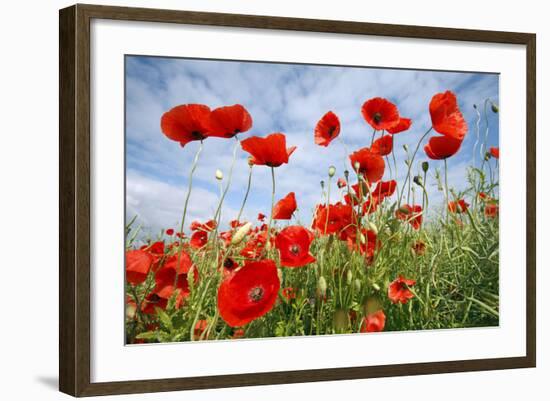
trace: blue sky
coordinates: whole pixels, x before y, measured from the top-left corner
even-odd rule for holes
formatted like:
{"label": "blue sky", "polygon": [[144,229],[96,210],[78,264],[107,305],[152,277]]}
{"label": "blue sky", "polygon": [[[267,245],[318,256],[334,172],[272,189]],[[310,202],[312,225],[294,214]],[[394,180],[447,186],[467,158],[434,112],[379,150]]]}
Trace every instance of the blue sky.
{"label": "blue sky", "polygon": [[[135,56],[126,56],[126,214],[128,219],[137,214],[145,234],[155,235],[161,228],[177,227],[181,217],[190,165],[199,144],[195,141],[183,148],[163,135],[160,129],[160,116],[174,106],[187,103],[204,103],[212,108],[239,103],[246,107],[253,119],[253,128],[239,137],[264,136],[273,132],[284,132],[287,137],[287,144],[298,146],[289,163],[276,169],[277,189],[276,198],[280,199],[292,190],[296,193],[300,221],[309,225],[313,208],[321,198],[320,180],[327,180],[328,167],[333,164],[337,169],[336,178],[343,176],[344,167],[351,170],[343,145],[335,140],[326,148],[313,144],[313,130],[320,117],[330,110],[338,115],[342,124],[341,136],[350,152],[369,145],[372,129],[361,117],[360,106],[371,97],[384,97],[397,104],[401,116],[412,118],[413,124],[410,130],[395,136],[395,152],[398,168],[397,182],[401,185],[406,174],[404,143],[412,151],[423,133],[431,126],[428,105],[433,94],[447,90],[454,91],[470,129],[459,153],[448,160],[450,188],[464,189],[467,166],[472,165],[477,115],[473,105],[477,103],[479,111],[487,97],[498,105],[499,89],[498,74],[446,72],[230,61],[223,61]],[[187,221],[211,219],[217,206],[220,191],[215,176],[216,169],[222,170],[227,178],[235,140],[207,138],[196,172]],[[252,188],[242,220],[254,220],[258,212],[269,214],[271,199],[271,178],[269,168],[258,166],[253,171]],[[224,204],[222,221],[226,222],[236,217],[243,198],[248,177],[247,154],[239,148],[231,186]],[[431,161],[427,188],[434,211],[443,199],[432,176],[436,168],[443,168],[443,162]],[[489,110],[489,146],[498,146],[498,115]],[[415,160],[413,171],[420,171],[420,162],[428,160],[421,148]],[[337,200],[339,196],[333,184],[331,199]],[[384,180],[394,178],[387,166]],[[481,135],[485,130],[485,123],[481,119]],[[481,162],[477,151],[476,164]]]}

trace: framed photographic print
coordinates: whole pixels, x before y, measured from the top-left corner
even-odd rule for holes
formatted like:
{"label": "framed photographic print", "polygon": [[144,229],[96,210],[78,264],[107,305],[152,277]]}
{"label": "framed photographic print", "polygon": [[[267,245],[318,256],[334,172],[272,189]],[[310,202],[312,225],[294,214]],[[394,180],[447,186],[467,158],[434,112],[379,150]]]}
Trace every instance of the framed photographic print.
{"label": "framed photographic print", "polygon": [[533,367],[536,359],[535,268],[535,34],[84,5],[60,10],[60,391],[76,396],[131,393]]}

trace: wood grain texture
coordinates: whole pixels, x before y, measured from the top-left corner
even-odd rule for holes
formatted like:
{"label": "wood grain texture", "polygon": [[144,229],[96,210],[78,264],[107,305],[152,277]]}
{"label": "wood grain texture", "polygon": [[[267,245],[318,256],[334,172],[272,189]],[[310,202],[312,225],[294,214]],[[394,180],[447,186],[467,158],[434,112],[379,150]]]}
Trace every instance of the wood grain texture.
{"label": "wood grain texture", "polygon": [[[60,267],[59,307],[60,311],[59,342],[59,385],[62,392],[75,396],[85,396],[229,387],[412,375],[534,367],[536,363],[536,267],[535,263],[536,239],[536,87],[536,38],[534,34],[354,22],[164,10],[87,5],[76,5],[60,11],[60,69],[59,73],[60,97],[60,146],[60,183],[59,204],[60,228],[59,241]],[[92,18],[232,27],[382,36],[429,39],[517,44],[526,46],[527,83],[527,251],[526,268],[527,292],[526,313],[527,353],[525,357],[376,366],[277,372],[183,378],[97,383],[90,383],[90,106],[90,22]]]}

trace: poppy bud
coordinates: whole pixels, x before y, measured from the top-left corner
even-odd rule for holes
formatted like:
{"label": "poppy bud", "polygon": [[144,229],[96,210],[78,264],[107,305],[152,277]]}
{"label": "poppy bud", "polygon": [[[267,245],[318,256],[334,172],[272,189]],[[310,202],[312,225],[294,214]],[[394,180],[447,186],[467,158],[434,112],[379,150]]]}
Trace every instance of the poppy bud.
{"label": "poppy bud", "polygon": [[372,283],[372,286],[374,290],[379,291],[380,291],[380,286],[378,284],[374,283]]}
{"label": "poppy bud", "polygon": [[348,285],[350,285],[353,279],[353,274],[351,270],[347,270],[346,277],[346,281]]}
{"label": "poppy bud", "polygon": [[424,173],[428,173],[427,172],[429,168],[429,163],[426,161],[425,160],[422,164],[422,169]]}
{"label": "poppy bud", "polygon": [[321,180],[320,183],[321,188],[324,189],[325,182],[323,181],[325,180]]}
{"label": "poppy bud", "polygon": [[407,159],[404,161],[407,166],[409,167],[411,163],[411,161]]}
{"label": "poppy bud", "polygon": [[484,157],[485,161],[489,161],[491,157],[491,154],[488,152],[486,152]]}
{"label": "poppy bud", "polygon": [[236,231],[231,240],[231,244],[235,245],[239,244],[249,232],[252,227],[252,223],[248,222],[242,226]]}
{"label": "poppy bud", "polygon": [[474,109],[477,109],[477,105],[475,103],[473,106]]}
{"label": "poppy bud", "polygon": [[413,182],[419,186],[423,186],[423,181],[421,176],[420,175],[416,175],[415,177],[414,175]]}
{"label": "poppy bud", "polygon": [[493,113],[497,113],[499,112],[499,108],[496,104],[491,102],[491,111],[492,109]]}
{"label": "poppy bud", "polygon": [[318,289],[319,293],[323,298],[326,294],[327,288],[327,283],[324,277],[322,276],[320,276],[318,282]]}
{"label": "poppy bud", "polygon": [[136,315],[136,312],[137,308],[135,303],[127,303],[126,306],[126,317],[129,319],[134,319]]}
{"label": "poppy bud", "polygon": [[331,165],[328,170],[328,173],[329,177],[333,177],[334,176],[336,172],[336,168],[335,167]]}
{"label": "poppy bud", "polygon": [[375,233],[376,235],[378,234],[378,230],[375,224],[374,223],[369,221],[368,224],[369,229]]}
{"label": "poppy bud", "polygon": [[252,168],[254,165],[253,158],[251,157],[249,157],[247,161],[248,161],[248,165]]}
{"label": "poppy bud", "polygon": [[358,293],[360,291],[361,287],[361,281],[359,279],[355,279],[354,283],[355,289]]}
{"label": "poppy bud", "polygon": [[337,309],[335,312],[333,321],[334,325],[335,328],[337,332],[341,332],[347,330],[349,325],[349,316],[347,312],[343,309]]}
{"label": "poppy bud", "polygon": [[405,144],[404,143],[403,148],[405,151],[406,152],[408,152],[409,149],[407,144]]}
{"label": "poppy bud", "polygon": [[344,170],[344,175],[346,179],[347,182],[349,179],[349,172],[348,170]]}
{"label": "poppy bud", "polygon": [[222,179],[223,181],[223,172],[221,170],[217,169],[215,173],[215,175],[216,179],[221,181]]}

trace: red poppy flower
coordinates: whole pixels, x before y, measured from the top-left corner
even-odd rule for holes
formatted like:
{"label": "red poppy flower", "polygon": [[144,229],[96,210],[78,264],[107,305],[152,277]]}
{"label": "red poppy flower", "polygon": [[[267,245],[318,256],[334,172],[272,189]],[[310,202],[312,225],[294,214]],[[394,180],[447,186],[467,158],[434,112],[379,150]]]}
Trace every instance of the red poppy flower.
{"label": "red poppy flower", "polygon": [[228,258],[223,259],[223,265],[222,263],[223,271],[224,275],[228,275],[235,271],[235,270],[241,266],[230,257],[226,257]]}
{"label": "red poppy flower", "polygon": [[194,248],[197,249],[203,248],[208,242],[208,232],[200,230],[196,231],[192,234],[189,244]]}
{"label": "red poppy flower", "polygon": [[131,250],[126,252],[126,278],[127,282],[135,285],[143,283],[145,281],[153,263],[153,257],[149,253],[142,250]]}
{"label": "red poppy flower", "polygon": [[340,122],[336,114],[331,111],[329,111],[320,119],[315,128],[314,135],[314,140],[317,145],[324,146],[328,146],[332,140],[338,136],[340,132]]}
{"label": "red poppy flower", "polygon": [[490,155],[494,158],[499,159],[499,147],[490,147],[489,151]]}
{"label": "red poppy flower", "polygon": [[347,185],[347,183],[345,179],[341,178],[340,177],[337,181],[337,185],[339,189],[346,187]]}
{"label": "red poppy flower", "polygon": [[479,192],[478,196],[481,200],[485,200],[489,198],[489,196],[484,192]]}
{"label": "red poppy flower", "polygon": [[[177,292],[175,307],[178,308],[183,304],[184,299],[188,297],[190,293],[188,276],[192,271],[194,282],[198,282],[198,273],[193,264],[192,260],[187,252],[182,252],[180,257],[176,254],[169,258],[159,271],[155,274],[155,287],[152,291],[162,299],[169,300],[176,290]],[[177,272],[177,281],[174,288],[175,278]]]}
{"label": "red poppy flower", "polygon": [[199,230],[206,231],[210,231],[214,230],[217,226],[217,222],[214,220],[210,220],[205,223],[201,223],[197,221],[193,221],[190,226],[190,229],[193,231]]}
{"label": "red poppy flower", "polygon": [[286,267],[301,267],[316,261],[316,259],[309,252],[310,245],[314,238],[313,233],[301,226],[288,226],[278,233],[275,240],[275,247],[279,250],[280,260],[280,265]]}
{"label": "red poppy flower", "polygon": [[440,160],[445,159],[452,156],[458,152],[463,141],[444,136],[434,136],[429,139],[428,144],[425,145],[424,149],[427,156],[431,159],[436,160]]}
{"label": "red poppy flower", "polygon": [[166,230],[166,235],[171,236],[174,234],[174,229],[171,228]]}
{"label": "red poppy flower", "polygon": [[454,93],[450,91],[434,95],[430,103],[429,108],[433,129],[439,133],[453,139],[462,141],[468,129],[467,124],[458,106],[456,97]]}
{"label": "red poppy flower", "polygon": [[230,227],[234,229],[235,229],[243,225],[244,224],[237,220],[231,220],[229,223]]}
{"label": "red poppy flower", "polygon": [[266,216],[262,213],[258,213],[257,219],[262,222],[265,220]]}
{"label": "red poppy flower", "polygon": [[239,104],[234,104],[236,105],[221,107],[213,110],[210,115],[209,124],[209,136],[221,137],[226,138],[231,138],[240,133],[248,131],[252,126],[252,119],[246,108]]}
{"label": "red poppy flower", "polygon": [[371,148],[371,151],[381,156],[385,156],[391,154],[393,146],[393,137],[390,135],[385,135],[375,140]]}
{"label": "red poppy flower", "polygon": [[377,239],[377,235],[375,231],[362,228],[360,237],[357,239],[357,231],[355,225],[353,228],[347,231],[347,244],[349,249],[353,249],[358,250],[360,254],[364,255],[368,264],[372,263],[375,253],[381,246],[381,242]]}
{"label": "red poppy flower", "polygon": [[233,336],[230,338],[234,339],[236,339],[243,338],[245,335],[245,331],[242,329],[236,329],[235,331],[234,329]]}
{"label": "red poppy flower", "polygon": [[392,282],[389,286],[388,291],[388,297],[392,303],[400,303],[404,304],[408,302],[408,300],[414,297],[414,294],[408,288],[412,286],[417,282],[415,280],[405,279],[403,276],[399,275],[399,277]]}
{"label": "red poppy flower", "polygon": [[271,310],[277,298],[280,287],[280,283],[275,262],[266,258],[265,260],[247,263],[232,275],[223,280],[218,290],[217,302],[220,315],[227,324],[232,327],[242,326],[259,317],[263,316]]}
{"label": "red poppy flower", "polygon": [[[198,320],[195,325],[194,332],[194,340],[199,340],[202,334],[204,333],[208,326],[208,321],[204,319]],[[203,338],[206,339],[208,338]]]}
{"label": "red poppy flower", "polygon": [[[241,251],[240,255],[251,259],[255,259],[261,256],[265,247],[267,240],[267,228],[259,232],[254,236],[250,238]],[[273,237],[270,238],[270,243],[274,242],[273,241]]]}
{"label": "red poppy flower", "polygon": [[422,223],[422,207],[419,205],[412,205],[405,204],[398,209],[395,213],[397,218],[401,220],[407,221],[415,230],[419,229]]}
{"label": "red poppy flower", "polygon": [[201,104],[185,104],[173,108],[161,116],[161,131],[170,139],[179,142],[183,146],[192,141],[197,140],[202,140],[209,136],[209,124],[211,111],[209,107]]}
{"label": "red poppy flower", "polygon": [[297,205],[294,192],[290,192],[290,193],[280,200],[275,204],[272,212],[273,216],[272,218],[278,220],[290,220],[293,214],[297,208]]}
{"label": "red poppy flower", "polygon": [[371,332],[382,332],[385,326],[386,316],[382,310],[377,310],[379,311],[367,315],[361,326],[360,330],[362,333]]}
{"label": "red poppy flower", "polygon": [[[385,164],[383,158],[378,154],[373,152],[367,147],[359,150],[353,153],[349,156],[351,163],[353,169],[363,176],[370,182],[375,182],[380,180],[384,174]],[[358,163],[359,167],[357,171],[356,167],[356,163]]]}
{"label": "red poppy flower", "polygon": [[399,123],[393,127],[387,129],[387,132],[391,134],[397,134],[404,131],[408,130],[411,126],[412,124],[412,120],[408,118],[400,118]]}
{"label": "red poppy flower", "polygon": [[383,98],[377,97],[369,100],[364,103],[361,110],[364,119],[376,130],[386,130],[395,127],[400,121],[399,113],[397,108],[393,103]]}
{"label": "red poppy flower", "polygon": [[383,200],[384,198],[392,196],[395,191],[397,186],[397,182],[394,180],[390,180],[388,181],[380,181],[377,185],[372,193],[372,194],[380,200]]}
{"label": "red poppy flower", "polygon": [[461,199],[457,201],[449,201],[448,204],[448,210],[452,213],[465,213],[469,206],[469,204],[462,199]]}
{"label": "red poppy flower", "polygon": [[380,198],[376,196],[370,196],[363,202],[362,213],[365,214],[370,214],[376,212],[379,205],[379,204],[383,198]]}
{"label": "red poppy flower", "polygon": [[165,309],[169,300],[158,296],[158,294],[152,292],[147,295],[143,302],[142,307],[142,312],[146,314],[156,314],[155,308]]}
{"label": "red poppy flower", "polygon": [[257,165],[265,165],[271,167],[277,167],[285,163],[288,163],[289,158],[296,148],[295,145],[287,149],[286,146],[286,138],[284,134],[280,133],[273,133],[264,138],[254,136],[246,139],[241,142],[242,149],[252,155],[250,162]]}
{"label": "red poppy flower", "polygon": [[485,206],[485,208],[484,213],[486,217],[494,218],[498,216],[499,211],[499,207],[498,205],[493,203],[490,203]]}
{"label": "red poppy flower", "polygon": [[424,241],[420,240],[418,240],[412,245],[412,249],[415,255],[420,256],[424,255],[426,250],[426,245]]}
{"label": "red poppy flower", "polygon": [[352,206],[343,204],[339,202],[335,204],[327,206],[323,204],[317,206],[314,221],[313,219],[312,227],[318,232],[325,235],[334,234],[339,234],[349,226],[351,226],[355,218],[355,214]]}
{"label": "red poppy flower", "polygon": [[288,301],[296,298],[296,294],[294,289],[291,287],[285,287],[287,288],[283,288],[281,292],[282,292],[282,296]]}

